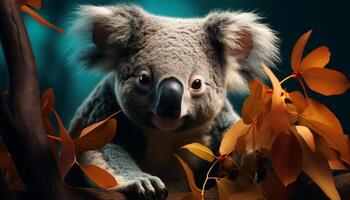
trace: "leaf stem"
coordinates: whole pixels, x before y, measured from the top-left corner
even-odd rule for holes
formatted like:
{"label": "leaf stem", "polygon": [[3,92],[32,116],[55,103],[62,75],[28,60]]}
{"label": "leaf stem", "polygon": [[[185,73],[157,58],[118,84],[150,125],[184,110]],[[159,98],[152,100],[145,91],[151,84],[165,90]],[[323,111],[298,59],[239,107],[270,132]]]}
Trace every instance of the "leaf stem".
{"label": "leaf stem", "polygon": [[297,78],[297,79],[303,90],[305,98],[308,99],[309,97],[307,91],[303,82],[301,79],[302,78]]}
{"label": "leaf stem", "polygon": [[54,140],[54,141],[58,141],[61,142],[61,138],[51,135],[47,135],[48,138]]}
{"label": "leaf stem", "polygon": [[201,196],[202,198],[200,199],[204,200],[205,187],[207,182],[209,179],[209,175],[214,166],[221,160],[216,160],[209,169],[206,175],[206,178],[204,183],[202,187]]}
{"label": "leaf stem", "polygon": [[296,75],[294,74],[292,74],[288,76],[281,81],[280,80],[280,84],[282,84],[286,81],[291,78],[296,77]]}

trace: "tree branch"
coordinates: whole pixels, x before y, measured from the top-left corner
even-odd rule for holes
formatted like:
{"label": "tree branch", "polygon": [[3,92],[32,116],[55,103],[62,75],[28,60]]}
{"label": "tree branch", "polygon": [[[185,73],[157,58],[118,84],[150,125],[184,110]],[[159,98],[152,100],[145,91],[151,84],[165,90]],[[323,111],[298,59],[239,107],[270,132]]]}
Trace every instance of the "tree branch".
{"label": "tree branch", "polygon": [[42,122],[39,97],[39,88],[35,63],[32,49],[24,23],[15,0],[2,0],[0,3],[0,36],[8,70],[9,80],[9,99],[7,103],[2,98],[0,119],[2,120],[0,128],[6,145],[27,188],[30,195],[36,199],[56,199],[58,200],[67,199],[66,190],[59,176],[56,163],[50,148]]}

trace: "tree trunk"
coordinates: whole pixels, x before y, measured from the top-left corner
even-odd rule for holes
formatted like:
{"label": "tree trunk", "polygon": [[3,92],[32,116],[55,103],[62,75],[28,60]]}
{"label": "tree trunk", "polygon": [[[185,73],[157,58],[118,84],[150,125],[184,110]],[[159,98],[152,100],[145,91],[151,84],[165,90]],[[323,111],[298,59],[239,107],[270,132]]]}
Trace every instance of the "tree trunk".
{"label": "tree trunk", "polygon": [[33,53],[26,29],[21,15],[15,0],[0,0],[0,35],[8,70],[9,80],[9,97],[7,102],[2,94],[1,96],[0,115],[1,124],[0,129],[5,143],[25,184],[30,196],[39,199],[51,199],[56,200],[68,199],[66,190],[62,182],[58,173],[56,162],[51,151],[43,125],[41,114],[39,96],[39,88],[35,63]]}

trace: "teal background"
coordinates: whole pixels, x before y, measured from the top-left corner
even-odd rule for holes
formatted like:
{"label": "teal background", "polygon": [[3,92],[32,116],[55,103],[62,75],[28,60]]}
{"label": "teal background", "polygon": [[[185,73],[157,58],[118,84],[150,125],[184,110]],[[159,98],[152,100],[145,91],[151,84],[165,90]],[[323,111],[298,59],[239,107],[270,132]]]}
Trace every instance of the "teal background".
{"label": "teal background", "polygon": [[[279,70],[277,74],[281,79],[291,72],[289,66],[290,56],[294,43],[300,35],[310,29],[315,29],[306,49],[307,53],[320,45],[326,45],[331,49],[332,55],[331,62],[328,67],[341,71],[350,77],[349,49],[349,40],[350,34],[348,9],[345,1],[339,0],[330,1],[304,0],[274,0],[188,0],[164,1],[143,0],[141,1],[113,1],[121,3],[133,3],[139,5],[151,13],[175,17],[197,17],[204,16],[209,12],[217,9],[255,11],[262,14],[273,29],[277,30],[282,41],[281,46],[281,53],[283,60],[279,65]],[[68,61],[69,48],[79,48],[70,45],[72,39],[40,25],[32,19],[25,15],[25,19],[33,46],[39,72],[41,90],[53,87],[57,100],[56,109],[67,126],[75,110],[104,74],[94,71],[86,71],[77,63]],[[43,0],[43,6],[39,13],[49,21],[58,26],[64,28],[71,19],[74,8],[79,4],[111,4],[112,1],[94,0],[84,0],[65,1]],[[344,95],[327,97],[311,93],[314,98],[318,99],[327,105],[336,113],[343,125],[345,132],[350,133],[349,106],[350,95],[348,90]],[[7,87],[6,70],[2,53],[0,53],[0,85],[3,89]],[[244,97],[238,97],[231,99],[239,108]],[[295,81],[291,81],[291,85],[288,89],[298,88]]]}

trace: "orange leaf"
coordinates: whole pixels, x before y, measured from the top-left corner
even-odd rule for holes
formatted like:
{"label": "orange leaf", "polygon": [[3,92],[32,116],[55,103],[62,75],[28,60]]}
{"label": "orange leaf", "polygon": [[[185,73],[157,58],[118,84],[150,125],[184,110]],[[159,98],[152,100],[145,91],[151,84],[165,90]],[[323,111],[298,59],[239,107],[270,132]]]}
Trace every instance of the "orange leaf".
{"label": "orange leaf", "polygon": [[253,184],[251,184],[248,188],[241,185],[236,181],[232,181],[226,178],[222,178],[218,180],[217,181],[217,185],[219,197],[220,200],[233,200],[237,199],[250,200],[264,199],[260,192],[258,187],[257,187]]}
{"label": "orange leaf", "polygon": [[243,122],[243,119],[240,119],[232,125],[229,129],[223,136],[223,138],[220,145],[220,151],[219,149],[220,155],[227,155],[233,152],[235,148],[236,142],[237,144],[237,139],[241,136],[247,134],[250,130],[251,125],[248,125]]}
{"label": "orange leaf", "polygon": [[279,134],[279,133],[288,131],[290,128],[290,121],[288,112],[286,106],[284,102],[284,96],[283,98],[284,93],[279,81],[277,78],[269,68],[264,64],[261,65],[269,77],[271,82],[273,86],[273,93],[271,107],[271,111],[264,117],[268,120],[265,121],[269,123],[275,133]]}
{"label": "orange leaf", "polygon": [[295,133],[300,135],[303,139],[307,145],[310,149],[310,150],[314,152],[316,147],[315,146],[315,141],[313,135],[309,129],[310,128],[308,128],[304,126],[295,126]]}
{"label": "orange leaf", "polygon": [[316,132],[326,139],[327,142],[331,145],[330,147],[335,149],[339,151],[343,157],[350,161],[349,144],[349,140],[345,138],[341,124],[337,118],[326,106],[319,102],[310,98],[308,100],[308,106],[302,115],[302,119],[300,123],[308,127]]}
{"label": "orange leaf", "polygon": [[303,73],[303,77],[305,81],[311,90],[327,96],[330,95],[338,95],[344,93],[350,87],[350,83],[348,79],[347,79],[345,75],[335,70],[319,68],[312,68],[305,70]]}
{"label": "orange leaf", "polygon": [[82,170],[95,184],[101,188],[107,189],[110,188],[117,186],[117,183],[114,177],[106,171],[103,169],[97,166],[93,165],[88,165],[82,164],[80,165],[79,165]]}
{"label": "orange leaf", "polygon": [[329,161],[328,162],[329,166],[331,170],[348,170],[350,169],[349,165],[345,165],[347,164],[345,163],[340,160],[331,160]]}
{"label": "orange leaf", "polygon": [[303,158],[302,165],[302,171],[306,173],[323,191],[330,199],[335,200],[340,200],[340,197],[336,188],[332,174],[327,161],[320,151],[316,150],[315,152],[312,152],[307,146],[303,140],[299,135],[296,135],[299,142],[301,146]]}
{"label": "orange leaf", "polygon": [[207,147],[199,143],[190,143],[192,144],[188,144],[181,147],[180,149],[186,149],[193,153],[194,154],[202,159],[207,160],[205,161],[212,162],[215,158],[215,156],[211,150]]}
{"label": "orange leaf", "polygon": [[121,112],[121,111],[122,110],[118,111],[114,113],[113,113],[105,119],[100,121],[88,126],[89,127],[85,127],[82,131],[79,137],[83,137],[84,135],[88,134],[93,131],[100,126],[110,119],[116,115]]}
{"label": "orange leaf", "polygon": [[70,169],[75,162],[76,160],[74,143],[66,130],[60,118],[56,112],[52,108],[52,111],[56,119],[59,129],[60,136],[61,140],[61,156],[58,164],[61,177],[63,179]]}
{"label": "orange leaf", "polygon": [[272,146],[275,139],[278,135],[273,133],[271,127],[270,127],[256,133],[255,140],[256,138],[256,149],[261,148],[269,149],[270,150]]}
{"label": "orange leaf", "polygon": [[186,175],[189,186],[194,197],[199,200],[200,198],[201,200],[201,191],[196,185],[193,173],[190,168],[187,164],[187,163],[183,161],[180,157],[175,154],[174,155],[179,161],[183,168]]}
{"label": "orange leaf", "polygon": [[[343,170],[348,169],[350,168],[349,166],[350,162],[345,160],[346,161],[341,160],[339,153],[336,150],[329,148],[329,145],[324,138],[319,136],[316,141],[318,150],[323,154],[328,161],[329,165],[332,170]],[[345,140],[349,140],[348,139],[344,137]]]}
{"label": "orange leaf", "polygon": [[291,59],[291,66],[293,70],[295,73],[299,72],[299,69],[303,53],[305,46],[312,32],[312,30],[309,30],[309,31],[305,33],[299,38],[294,47],[292,52]]}
{"label": "orange leaf", "polygon": [[42,4],[41,0],[17,0],[17,3],[20,5],[28,5],[34,7],[36,9],[40,9]]}
{"label": "orange leaf", "polygon": [[262,184],[263,184],[263,188],[266,193],[267,198],[266,199],[270,200],[274,200],[289,199],[290,198],[287,187],[284,186],[282,182],[278,179],[275,174],[272,174],[267,168],[266,170],[266,174]]}
{"label": "orange leaf", "polygon": [[19,6],[22,11],[28,14],[33,18],[39,23],[43,25],[53,29],[61,33],[62,34],[65,32],[61,29],[53,25],[47,21],[39,15],[34,11],[28,7],[24,5],[21,5]]}
{"label": "orange leaf", "polygon": [[41,102],[41,108],[43,109],[49,107],[53,107],[51,108],[55,107],[55,99],[54,95],[53,90],[52,88],[45,90],[43,94],[42,93]]}
{"label": "orange leaf", "polygon": [[314,50],[310,53],[304,58],[303,59],[300,65],[300,71],[303,71],[310,68],[323,68],[329,63],[330,59],[330,53],[329,49],[325,46],[322,46]]}
{"label": "orange leaf", "polygon": [[246,100],[244,101],[242,109],[242,116],[244,123],[248,124],[253,123],[253,122],[258,116],[260,114],[265,111],[266,108],[263,102],[263,97],[264,93],[265,93],[263,84],[259,81],[257,80],[253,80],[249,82],[250,94]]}
{"label": "orange leaf", "polygon": [[50,116],[51,112],[51,107],[52,109],[55,105],[55,99],[54,94],[52,89],[48,89],[42,94],[41,101],[41,110],[43,120],[43,124],[47,135],[55,135],[55,129],[51,122]]}
{"label": "orange leaf", "polygon": [[278,79],[271,70],[270,68],[263,63],[262,66],[264,70],[268,76],[272,84],[274,92],[273,90],[273,92],[277,94],[277,96],[281,97],[279,96],[282,94],[283,90],[280,83]]}
{"label": "orange leaf", "polygon": [[285,186],[295,181],[300,173],[302,165],[302,153],[300,145],[297,139],[294,134],[286,133],[280,133],[275,140],[271,150],[271,158],[273,165],[274,170],[275,170],[277,175],[281,180]]}
{"label": "orange leaf", "polygon": [[95,128],[88,132],[87,132],[74,141],[75,147],[77,151],[84,151],[100,149],[108,143],[112,141],[115,136],[116,131],[117,121],[114,119],[110,119],[106,121],[104,119],[104,123],[100,124]]}
{"label": "orange leaf", "polygon": [[303,113],[307,106],[307,102],[303,95],[298,91],[294,91],[294,92],[289,93],[289,96],[293,104],[296,108],[298,113]]}

